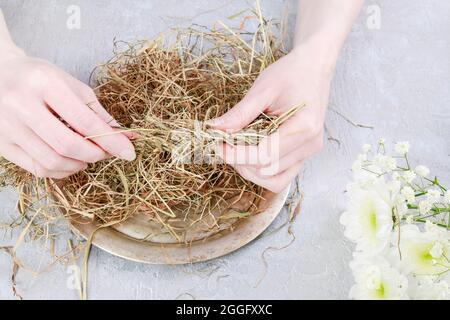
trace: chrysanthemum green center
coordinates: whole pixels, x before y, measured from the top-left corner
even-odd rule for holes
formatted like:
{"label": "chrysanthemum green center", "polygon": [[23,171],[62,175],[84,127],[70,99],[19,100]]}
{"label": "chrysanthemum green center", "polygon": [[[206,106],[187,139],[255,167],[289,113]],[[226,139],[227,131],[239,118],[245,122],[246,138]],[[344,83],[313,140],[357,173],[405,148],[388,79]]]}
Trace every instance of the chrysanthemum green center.
{"label": "chrysanthemum green center", "polygon": [[369,214],[369,221],[370,225],[374,231],[375,230],[377,229],[377,216],[375,210],[374,211],[373,208]]}
{"label": "chrysanthemum green center", "polygon": [[385,296],[385,288],[382,282],[379,287],[375,290],[375,295],[378,297],[376,298],[383,299]]}

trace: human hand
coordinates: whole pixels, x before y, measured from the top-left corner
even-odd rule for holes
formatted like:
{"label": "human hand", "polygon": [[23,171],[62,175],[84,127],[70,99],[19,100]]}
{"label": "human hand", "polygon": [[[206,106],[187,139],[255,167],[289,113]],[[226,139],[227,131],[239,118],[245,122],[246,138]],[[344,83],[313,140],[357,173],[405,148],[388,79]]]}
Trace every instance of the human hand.
{"label": "human hand", "polygon": [[[125,134],[118,133],[113,127],[118,125],[100,104],[91,88],[54,66],[42,60],[28,57],[15,50],[0,53],[0,124],[0,155],[35,175],[39,177],[63,178],[86,168],[88,163],[93,163],[104,159],[111,155],[130,161],[135,158],[134,147]],[[85,137],[98,136],[93,138]]]}
{"label": "human hand", "polygon": [[334,63],[330,62],[312,46],[302,44],[262,72],[241,102],[221,117],[209,121],[209,125],[215,129],[236,131],[244,128],[254,120],[263,112],[273,115],[280,115],[299,103],[305,103],[306,107],[300,110],[279,127],[275,133],[265,138],[256,146],[232,146],[224,143],[218,151],[219,155],[226,163],[231,165],[245,178],[273,192],[281,192],[299,172],[304,161],[322,148],[324,120],[329,97],[329,88],[334,67]]}

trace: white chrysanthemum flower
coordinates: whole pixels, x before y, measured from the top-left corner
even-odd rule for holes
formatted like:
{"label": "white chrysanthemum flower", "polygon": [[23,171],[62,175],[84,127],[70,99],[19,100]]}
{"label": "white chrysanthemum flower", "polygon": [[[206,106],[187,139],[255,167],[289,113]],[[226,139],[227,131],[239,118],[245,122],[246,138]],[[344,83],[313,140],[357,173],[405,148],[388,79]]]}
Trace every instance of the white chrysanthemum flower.
{"label": "white chrysanthemum flower", "polygon": [[386,139],[384,138],[380,138],[378,142],[380,145],[384,145],[386,143]]}
{"label": "white chrysanthemum flower", "polygon": [[435,242],[429,252],[431,256],[435,259],[441,258],[444,252],[444,248],[441,242]]}
{"label": "white chrysanthemum flower", "polygon": [[402,188],[401,193],[405,198],[408,203],[410,204],[414,204],[415,202],[415,194],[414,190],[410,187],[408,186],[406,186]]}
{"label": "white chrysanthemum flower", "polygon": [[403,172],[402,177],[401,175],[403,181],[408,184],[411,184],[414,180],[416,178],[416,174],[412,171],[410,170],[406,170],[408,171]]}
{"label": "white chrysanthemum flower", "polygon": [[369,144],[364,144],[362,147],[362,152],[366,154],[372,149],[372,146]]}
{"label": "white chrysanthemum flower", "polygon": [[422,177],[427,177],[430,173],[430,171],[426,166],[420,165],[415,168],[415,172],[418,173],[416,174]]}
{"label": "white chrysanthemum flower", "polygon": [[392,207],[381,197],[379,193],[374,190],[369,191],[359,188],[354,188],[349,194],[350,199],[348,204],[347,211],[342,214],[340,221],[345,227],[345,236],[357,244],[357,250],[366,250],[372,254],[376,254],[384,249],[389,242],[391,231],[393,225],[392,212]]}
{"label": "white chrysanthemum flower", "polygon": [[386,167],[388,172],[389,172],[396,169],[397,167],[397,160],[391,157],[387,157],[386,160]]}
{"label": "white chrysanthemum flower", "polygon": [[450,231],[447,230],[443,228],[428,220],[427,220],[425,224],[425,228],[426,234],[427,236],[439,241],[444,242],[449,241],[450,243]]}
{"label": "white chrysanthemum flower", "polygon": [[376,154],[373,159],[373,163],[382,170],[384,169],[385,164],[385,160],[386,156],[382,154]]}
{"label": "white chrysanthemum flower", "polygon": [[404,155],[408,153],[409,152],[410,144],[409,142],[405,141],[404,142],[400,142],[396,143],[394,147],[396,152],[402,155]]}
{"label": "white chrysanthemum flower", "polygon": [[401,187],[401,182],[395,180],[391,181],[393,180],[386,182],[386,185],[390,194],[394,194],[396,195],[400,193]]}
{"label": "white chrysanthemum flower", "polygon": [[412,299],[423,300],[450,300],[450,284],[445,278],[433,276],[416,276],[411,279],[409,283],[408,293]]}
{"label": "white chrysanthemum flower", "polygon": [[428,190],[426,195],[427,197],[427,201],[432,204],[436,203],[440,201],[441,194],[439,190],[435,189],[431,189],[429,190]]}
{"label": "white chrysanthemum flower", "polygon": [[362,256],[357,256],[350,264],[355,280],[355,284],[350,290],[349,297],[353,299],[374,300],[390,300],[407,299],[408,280],[405,276],[401,274],[394,268],[382,257],[378,257],[366,258]]}
{"label": "white chrysanthemum flower", "polygon": [[429,213],[432,208],[432,204],[427,200],[423,200],[419,202],[419,213],[423,215]]}
{"label": "white chrysanthemum flower", "polygon": [[444,195],[444,199],[445,203],[450,205],[450,190],[447,190]]}
{"label": "white chrysanthemum flower", "polygon": [[[401,229],[400,250],[402,254],[401,266],[403,271],[417,275],[437,275],[449,270],[449,263],[447,259],[450,253],[450,232],[443,228],[429,226],[424,233],[415,225],[403,225]],[[395,244],[398,240],[394,236],[391,241]]]}

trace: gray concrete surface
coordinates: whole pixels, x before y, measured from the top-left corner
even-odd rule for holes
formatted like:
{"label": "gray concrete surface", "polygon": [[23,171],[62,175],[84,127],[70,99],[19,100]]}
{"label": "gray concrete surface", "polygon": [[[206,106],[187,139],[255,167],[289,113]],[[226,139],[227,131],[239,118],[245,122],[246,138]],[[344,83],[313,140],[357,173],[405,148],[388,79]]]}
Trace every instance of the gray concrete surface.
{"label": "gray concrete surface", "polygon": [[[294,226],[296,241],[287,249],[267,251],[266,258],[269,266],[265,269],[261,256],[265,248],[282,246],[290,241],[286,230],[262,238],[228,256],[205,263],[188,266],[150,266],[124,261],[94,248],[90,261],[89,298],[162,299],[174,298],[275,299],[345,299],[352,280],[347,264],[350,258],[351,246],[344,239],[338,219],[345,202],[343,191],[350,175],[349,168],[362,143],[375,142],[382,136],[392,140],[408,140],[412,143],[413,160],[427,165],[445,181],[450,182],[449,166],[450,146],[450,2],[443,0],[384,0],[374,1],[368,0],[341,55],[333,85],[330,110],[326,124],[330,135],[340,141],[328,140],[322,153],[307,162],[301,174],[305,199],[301,213]],[[130,41],[150,37],[173,26],[188,25],[193,22],[206,25],[240,11],[250,3],[243,1],[174,1],[65,0],[61,1],[0,0],[1,5],[14,38],[29,54],[47,59],[86,81],[91,68],[111,56],[113,38]],[[25,271],[20,272],[17,279],[19,291],[25,299],[78,299],[77,292],[67,287],[68,274],[65,266],[58,265],[36,277]],[[11,264],[7,255],[0,253],[0,299],[14,299],[10,287]],[[262,0],[265,14],[276,18],[287,8],[291,25],[294,20],[295,1]],[[45,265],[44,244],[27,244],[20,252],[20,257],[29,263]],[[0,192],[1,221],[8,220],[14,206],[14,194],[10,191]],[[80,6],[81,29],[68,29],[67,24],[69,5]],[[359,123],[374,125],[374,130],[354,127],[333,109]],[[1,234],[0,245],[12,244],[17,235]],[[372,20],[379,10],[381,21]],[[284,211],[275,224],[283,223]]]}

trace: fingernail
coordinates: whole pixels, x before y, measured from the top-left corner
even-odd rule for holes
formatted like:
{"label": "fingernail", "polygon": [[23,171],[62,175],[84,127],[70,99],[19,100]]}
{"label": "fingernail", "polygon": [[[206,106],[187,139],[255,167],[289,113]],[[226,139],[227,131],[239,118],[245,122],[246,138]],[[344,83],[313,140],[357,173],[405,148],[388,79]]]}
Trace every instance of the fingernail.
{"label": "fingernail", "polygon": [[133,150],[129,149],[124,149],[120,154],[120,158],[130,161],[131,161],[135,160],[136,156],[135,152]]}
{"label": "fingernail", "polygon": [[214,126],[218,126],[223,124],[223,120],[220,118],[214,118],[216,119],[211,119],[206,122],[208,124],[206,125]]}

